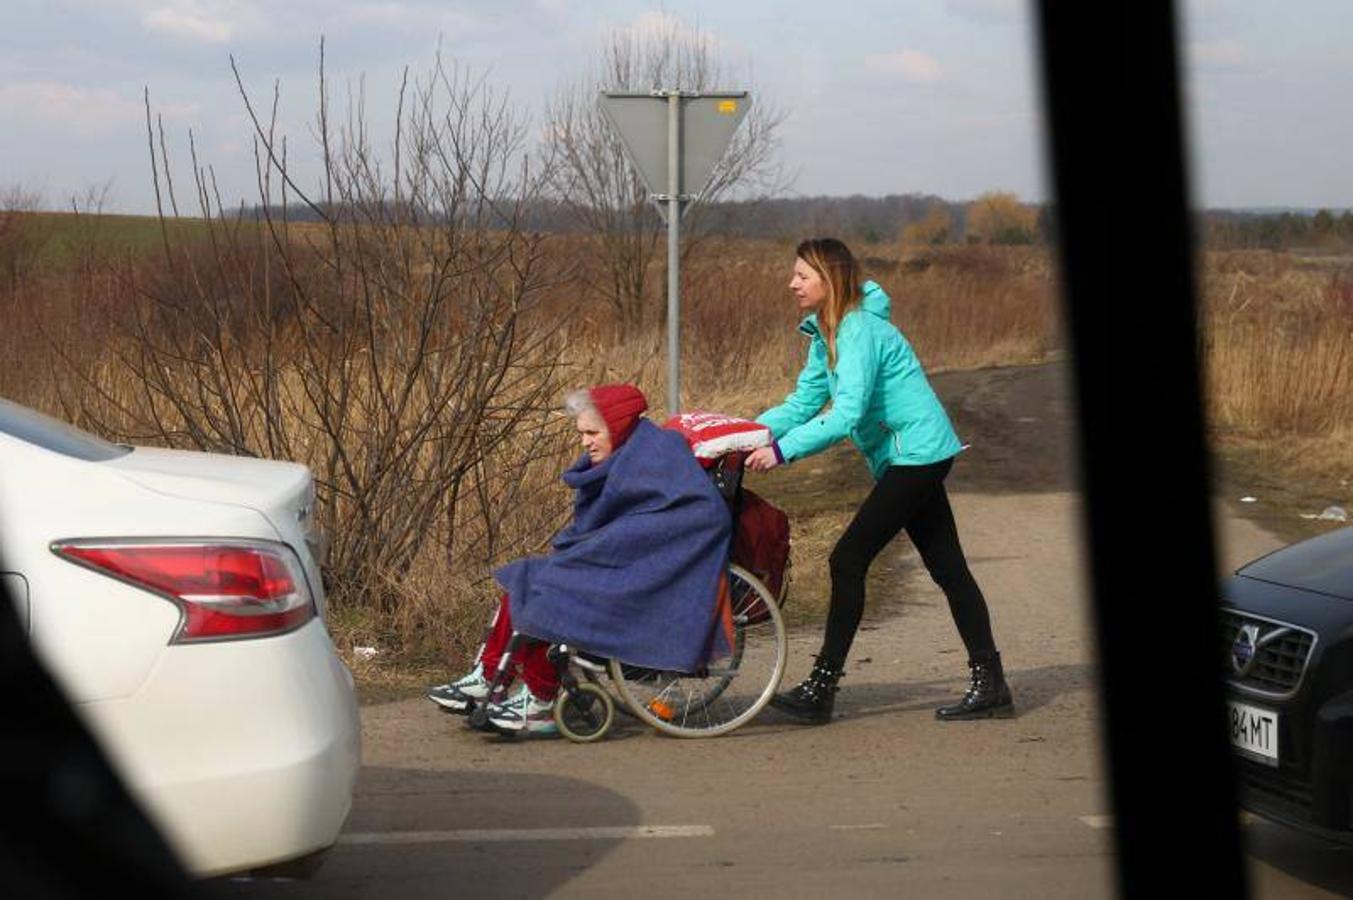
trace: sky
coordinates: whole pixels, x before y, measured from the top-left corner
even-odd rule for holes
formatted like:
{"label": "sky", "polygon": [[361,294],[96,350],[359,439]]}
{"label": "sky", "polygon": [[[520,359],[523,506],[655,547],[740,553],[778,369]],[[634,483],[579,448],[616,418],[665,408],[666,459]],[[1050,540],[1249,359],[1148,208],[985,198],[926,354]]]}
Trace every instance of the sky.
{"label": "sky", "polygon": [[[187,182],[190,130],[200,163],[211,164],[226,199],[257,200],[250,126],[230,66],[233,55],[254,101],[266,106],[279,86],[279,124],[295,161],[313,160],[319,39],[324,35],[329,82],[339,94],[362,87],[377,147],[386,146],[402,71],[425,72],[438,54],[502,91],[539,132],[544,105],[562,84],[586,74],[608,36],[624,29],[647,34],[668,25],[707,35],[739,88],[751,88],[754,102],[785,110],[778,157],[793,177],[790,195],[926,193],[961,202],[989,190],[1012,191],[1026,201],[1043,202],[1047,191],[1030,3],[1019,0],[854,0],[800,6],[756,0],[708,0],[659,4],[615,0],[13,0],[0,3],[0,190],[15,185],[40,194],[48,208],[69,208],[72,198],[106,187],[109,211],[146,214],[154,209],[143,95],[162,122],[176,177]],[[1182,0],[1180,7],[1194,201],[1207,207],[1353,206],[1353,118],[1345,114],[1353,88],[1353,9],[1346,0]]]}

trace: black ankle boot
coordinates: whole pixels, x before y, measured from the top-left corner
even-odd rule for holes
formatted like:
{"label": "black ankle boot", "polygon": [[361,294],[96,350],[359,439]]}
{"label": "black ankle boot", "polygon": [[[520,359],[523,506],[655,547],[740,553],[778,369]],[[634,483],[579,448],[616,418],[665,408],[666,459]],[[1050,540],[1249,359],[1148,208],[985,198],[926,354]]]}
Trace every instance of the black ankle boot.
{"label": "black ankle boot", "polygon": [[823,725],[831,720],[838,680],[845,674],[841,665],[819,658],[808,678],[787,692],[776,694],[770,701],[771,706],[805,722]]}
{"label": "black ankle boot", "polygon": [[1005,680],[999,653],[993,653],[988,657],[970,659],[969,664],[971,671],[970,686],[962,699],[952,705],[941,707],[936,710],[936,717],[944,721],[1013,716],[1013,703],[1011,693]]}

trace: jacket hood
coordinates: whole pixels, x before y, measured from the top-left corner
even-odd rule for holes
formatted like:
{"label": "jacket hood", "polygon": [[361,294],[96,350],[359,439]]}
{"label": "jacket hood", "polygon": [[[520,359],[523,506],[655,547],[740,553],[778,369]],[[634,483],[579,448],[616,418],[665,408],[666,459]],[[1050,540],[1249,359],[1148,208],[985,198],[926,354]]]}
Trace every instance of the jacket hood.
{"label": "jacket hood", "polygon": [[[861,285],[861,295],[860,308],[885,320],[889,320],[891,302],[889,296],[878,283],[872,280],[868,280]],[[800,332],[812,336],[820,335],[820,328],[816,312],[802,318],[798,327]]]}
{"label": "jacket hood", "polygon": [[861,308],[887,321],[890,317],[890,307],[891,303],[889,295],[874,281],[870,280],[863,283],[862,290]]}

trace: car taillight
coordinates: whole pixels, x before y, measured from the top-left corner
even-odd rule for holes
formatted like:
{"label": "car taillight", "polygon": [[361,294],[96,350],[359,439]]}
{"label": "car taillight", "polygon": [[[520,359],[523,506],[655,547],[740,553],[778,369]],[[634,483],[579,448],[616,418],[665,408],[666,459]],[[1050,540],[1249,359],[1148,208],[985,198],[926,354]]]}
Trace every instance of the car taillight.
{"label": "car taillight", "polygon": [[176,601],[183,613],[183,623],[170,643],[179,643],[274,635],[294,629],[315,616],[315,605],[302,568],[294,553],[285,545],[259,541],[164,542],[102,541],[58,542],[52,550],[71,561],[135,585],[149,589]]}

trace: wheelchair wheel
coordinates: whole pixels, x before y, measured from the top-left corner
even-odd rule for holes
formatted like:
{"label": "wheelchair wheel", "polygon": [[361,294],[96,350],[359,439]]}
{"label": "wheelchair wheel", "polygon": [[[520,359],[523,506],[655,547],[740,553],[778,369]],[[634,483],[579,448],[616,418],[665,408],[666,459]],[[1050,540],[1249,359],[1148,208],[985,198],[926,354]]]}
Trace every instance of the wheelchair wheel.
{"label": "wheelchair wheel", "polygon": [[584,681],[572,689],[561,692],[553,707],[553,718],[561,733],[570,741],[580,743],[593,742],[603,737],[609,729],[614,719],[615,708],[610,696],[600,685]]}
{"label": "wheelchair wheel", "polygon": [[725,734],[750,721],[771,699],[784,673],[787,653],[786,634],[780,610],[769,590],[745,569],[731,564],[728,570],[735,638],[729,655],[714,660],[698,673],[657,671],[611,661],[608,667],[613,684],[632,714],[665,734],[686,738],[710,737]]}

